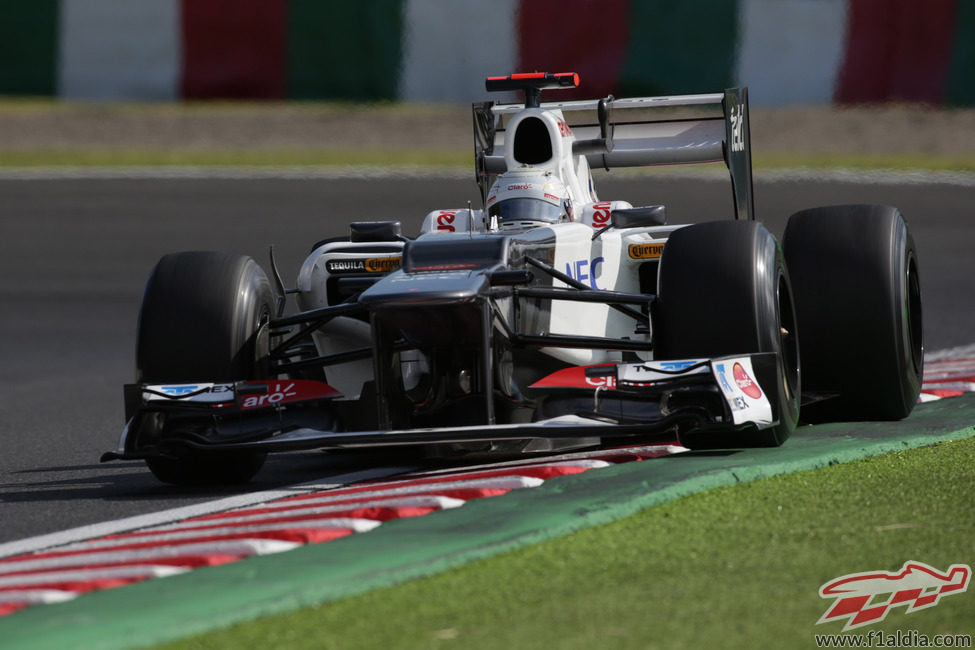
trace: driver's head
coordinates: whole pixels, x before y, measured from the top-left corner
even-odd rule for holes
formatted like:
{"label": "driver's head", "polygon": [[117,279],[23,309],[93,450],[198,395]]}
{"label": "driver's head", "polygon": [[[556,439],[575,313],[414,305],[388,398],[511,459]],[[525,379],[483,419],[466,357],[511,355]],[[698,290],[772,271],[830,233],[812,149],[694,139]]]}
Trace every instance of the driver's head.
{"label": "driver's head", "polygon": [[503,174],[493,184],[486,203],[489,218],[493,223],[496,219],[499,229],[530,228],[572,220],[572,209],[571,202],[564,184],[550,172],[528,171],[516,171]]}

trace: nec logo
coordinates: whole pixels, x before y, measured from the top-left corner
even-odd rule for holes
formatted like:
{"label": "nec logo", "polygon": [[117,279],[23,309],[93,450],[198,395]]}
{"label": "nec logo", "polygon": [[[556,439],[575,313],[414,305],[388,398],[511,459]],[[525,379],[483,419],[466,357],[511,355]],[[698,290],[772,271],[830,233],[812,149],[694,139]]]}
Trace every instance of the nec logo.
{"label": "nec logo", "polygon": [[588,283],[591,288],[595,290],[601,290],[596,281],[599,271],[598,267],[605,261],[603,257],[597,257],[591,260],[583,259],[565,263],[565,274],[580,283]]}

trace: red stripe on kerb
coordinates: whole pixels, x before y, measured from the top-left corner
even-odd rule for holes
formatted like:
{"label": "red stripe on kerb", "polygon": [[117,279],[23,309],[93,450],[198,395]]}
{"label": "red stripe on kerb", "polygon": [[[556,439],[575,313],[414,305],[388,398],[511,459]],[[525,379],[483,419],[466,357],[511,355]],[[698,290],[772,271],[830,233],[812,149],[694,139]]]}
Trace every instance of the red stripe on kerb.
{"label": "red stripe on kerb", "polygon": [[558,101],[599,97],[617,92],[618,82],[625,64],[629,38],[629,0],[603,0],[599,2],[567,3],[561,0],[532,0],[519,3],[518,26],[518,68],[532,70],[573,70],[584,82],[581,89],[566,89],[552,92],[551,98]]}
{"label": "red stripe on kerb", "polygon": [[886,0],[849,0],[849,8],[845,55],[834,100],[843,103],[859,103],[889,101],[908,101],[941,104],[944,98],[947,72],[955,30],[956,0],[930,0],[926,2],[890,2]]}
{"label": "red stripe on kerb", "polygon": [[[204,531],[235,525],[244,526],[258,524],[267,525],[302,521],[306,522],[312,519],[326,519],[341,518],[364,519],[383,522],[395,519],[422,516],[440,508],[430,507],[408,507],[404,508],[374,507],[358,507],[360,508],[339,509],[328,508],[327,512],[309,516],[304,510],[273,510],[263,513],[252,510],[235,511],[227,514],[231,516],[199,522],[188,521],[181,525],[159,530],[140,531],[122,536],[114,536],[103,539],[132,539],[136,540],[140,537],[157,535],[163,532],[190,531]],[[230,525],[222,520],[231,518],[244,520]],[[260,516],[264,514],[273,515],[278,513],[282,516]]]}
{"label": "red stripe on kerb", "polygon": [[[194,554],[169,557],[158,557],[150,559],[152,565],[192,569],[210,566],[217,566],[241,560],[241,556],[215,553],[213,554]],[[101,561],[88,563],[83,561],[86,554],[75,555],[79,562],[64,565],[74,568],[88,570],[107,569],[146,564],[144,560],[126,560],[105,562]],[[18,576],[34,575],[65,570],[61,565],[48,568],[16,570],[3,573],[2,578]]]}
{"label": "red stripe on kerb", "polygon": [[233,98],[278,99],[285,97],[286,80],[285,0],[209,0],[205,2],[182,0],[181,21],[183,44],[182,97],[192,99]]}
{"label": "red stripe on kerb", "polygon": [[501,469],[470,472],[460,472],[428,477],[412,479],[387,479],[365,484],[361,484],[350,488],[342,488],[322,493],[295,496],[285,500],[308,498],[325,495],[353,494],[359,492],[427,485],[439,483],[462,481],[474,481],[492,478],[523,476],[545,480],[559,476],[575,474],[586,471],[587,467],[567,463],[563,464],[542,465],[523,467],[515,466]]}
{"label": "red stripe on kerb", "polygon": [[[309,495],[304,499],[291,499],[273,502],[278,505],[249,509],[245,511],[231,511],[193,520],[194,521],[214,521],[222,518],[238,516],[243,513],[250,514],[260,514],[291,511],[298,511],[302,509],[315,507],[325,500],[330,493],[326,492]],[[428,487],[425,492],[458,499],[465,501],[481,498],[499,496],[511,490],[507,488],[497,488],[493,489],[472,487],[468,488],[438,490],[436,485]],[[360,501],[353,496],[349,498],[326,502],[330,505],[354,505]],[[417,490],[419,494],[424,490]]]}
{"label": "red stripe on kerb", "polygon": [[[24,590],[53,590],[73,594],[129,584],[155,576],[165,576],[201,566],[223,564],[254,555],[284,551],[301,544],[320,543],[370,529],[389,519],[418,516],[440,509],[457,507],[468,500],[505,494],[514,489],[539,486],[549,478],[580,473],[607,463],[589,458],[533,463],[469,471],[462,470],[368,483],[273,501],[260,507],[224,512],[140,531],[111,535],[41,552],[0,559],[0,591],[10,594],[6,602],[0,601],[0,616],[43,602]],[[607,456],[630,461],[668,453],[667,447],[610,451]]]}

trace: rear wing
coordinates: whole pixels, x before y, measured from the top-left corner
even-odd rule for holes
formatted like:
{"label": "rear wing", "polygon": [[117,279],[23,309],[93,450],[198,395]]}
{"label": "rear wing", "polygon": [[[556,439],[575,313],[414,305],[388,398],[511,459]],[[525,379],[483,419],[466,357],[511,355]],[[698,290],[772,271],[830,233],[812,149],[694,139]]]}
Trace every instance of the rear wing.
{"label": "rear wing", "polygon": [[[722,93],[643,98],[589,100],[541,103],[540,108],[560,111],[576,137],[575,153],[586,156],[591,167],[611,168],[679,164],[724,162],[729,168],[737,219],[754,219],[751,154],[747,87],[727,89]],[[483,200],[497,175],[506,171],[504,156],[506,125],[512,116],[526,107],[521,104],[498,104],[494,102],[473,103],[476,173]],[[608,141],[608,147],[592,147],[593,142]]]}

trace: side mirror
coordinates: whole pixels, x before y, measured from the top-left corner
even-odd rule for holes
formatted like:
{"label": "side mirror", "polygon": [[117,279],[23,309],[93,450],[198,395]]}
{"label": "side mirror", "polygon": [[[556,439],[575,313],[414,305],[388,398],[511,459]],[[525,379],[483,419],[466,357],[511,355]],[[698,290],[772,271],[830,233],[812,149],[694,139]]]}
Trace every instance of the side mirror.
{"label": "side mirror", "polygon": [[650,206],[625,209],[617,209],[612,211],[610,220],[611,224],[614,228],[625,228],[655,226],[661,226],[666,224],[665,205]]}
{"label": "side mirror", "polygon": [[397,221],[377,221],[373,222],[354,222],[350,223],[350,242],[368,242],[401,241],[403,240],[401,232],[401,222]]}
{"label": "side mirror", "polygon": [[573,145],[573,154],[583,155],[608,153],[614,150],[613,127],[611,120],[611,110],[613,98],[612,95],[599,100],[597,106],[597,113],[600,129],[600,137],[595,139],[575,141]]}

